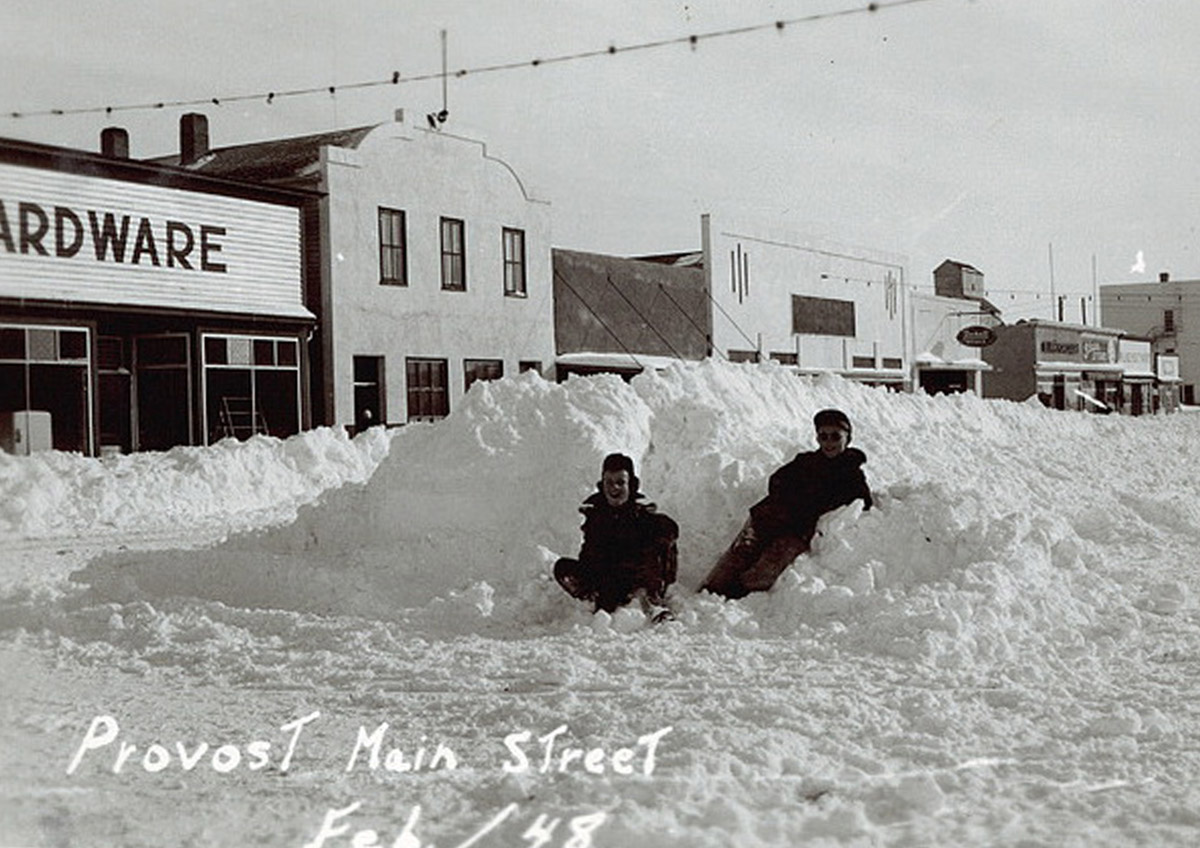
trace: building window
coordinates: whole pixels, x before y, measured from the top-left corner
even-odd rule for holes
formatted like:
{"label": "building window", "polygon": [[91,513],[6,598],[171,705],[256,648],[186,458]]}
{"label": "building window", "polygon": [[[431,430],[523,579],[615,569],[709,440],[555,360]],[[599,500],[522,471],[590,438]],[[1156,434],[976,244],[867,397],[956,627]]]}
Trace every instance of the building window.
{"label": "building window", "polygon": [[469,359],[464,361],[464,369],[465,379],[464,390],[469,390],[472,384],[478,380],[496,380],[503,377],[503,360],[485,360]]}
{"label": "building window", "polygon": [[523,230],[508,228],[503,228],[504,290],[506,296],[524,297],[527,293],[526,286],[525,234]]}
{"label": "building window", "polygon": [[749,362],[756,363],[760,361],[760,357],[759,352],[750,350],[743,350],[729,349],[727,357],[730,362],[739,363]]}
{"label": "building window", "polygon": [[793,352],[773,352],[769,355],[771,359],[784,365],[798,365],[798,355]]}
{"label": "building window", "polygon": [[441,235],[442,289],[461,291],[466,290],[465,261],[465,225],[462,220],[442,217],[440,224]]}
{"label": "building window", "polygon": [[[268,434],[281,439],[299,433],[301,421],[301,406],[299,344],[295,338],[281,337],[204,334],[202,346],[206,433],[209,445],[224,438],[244,439],[256,434]],[[146,365],[147,343],[151,339],[138,339],[139,368]],[[147,377],[139,371],[139,387]],[[159,343],[172,342],[171,337],[164,337]]]}
{"label": "building window", "polygon": [[542,368],[542,362],[539,360],[521,360],[519,363],[519,373],[524,373],[528,371],[535,371],[541,374]]}
{"label": "building window", "polygon": [[898,358],[884,357],[882,361],[882,367],[886,369],[902,369],[903,367],[902,359]]}
{"label": "building window", "polygon": [[1174,310],[1164,310],[1163,327],[1163,334],[1175,334],[1175,329]]}
{"label": "building window", "polygon": [[407,286],[406,236],[405,211],[380,207],[379,212],[380,276],[380,284],[389,285]]}
{"label": "building window", "polygon": [[852,356],[852,367],[858,369],[871,369],[875,368],[875,361],[874,357],[868,356]]}
{"label": "building window", "polygon": [[448,368],[446,359],[407,358],[406,363],[408,421],[434,420],[442,418],[449,414],[449,403],[447,379]]}

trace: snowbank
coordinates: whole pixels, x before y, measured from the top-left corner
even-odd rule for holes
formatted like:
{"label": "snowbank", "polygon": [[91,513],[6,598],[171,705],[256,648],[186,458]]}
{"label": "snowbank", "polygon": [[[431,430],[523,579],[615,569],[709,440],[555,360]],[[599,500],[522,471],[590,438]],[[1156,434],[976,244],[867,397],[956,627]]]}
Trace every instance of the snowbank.
{"label": "snowbank", "polygon": [[[1036,406],[961,396],[896,395],[831,377],[809,382],[776,365],[744,366],[708,362],[640,376],[628,384],[609,376],[551,384],[531,375],[474,386],[460,409],[445,422],[407,427],[394,436],[389,453],[365,484],[329,490],[285,525],[240,534],[215,547],[183,553],[122,553],[93,562],[78,577],[102,600],[123,603],[186,596],[234,605],[400,621],[421,630],[512,637],[574,625],[634,629],[642,624],[636,613],[590,619],[548,579],[550,562],[579,547],[577,503],[592,490],[603,454],[617,449],[635,456],[645,492],[682,525],[679,595],[685,628],[742,635],[820,637],[821,648],[956,664],[1044,649],[1062,657],[1103,649],[1113,615],[1136,601],[1104,566],[1123,542],[1155,535],[1159,528],[1200,537],[1200,482],[1161,478],[1165,470],[1139,461],[1136,444],[1152,437],[1194,463],[1198,455],[1195,417],[1134,419],[1055,412]],[[826,405],[844,408],[855,422],[854,443],[869,455],[866,471],[879,503],[867,513],[852,505],[825,518],[813,554],[802,557],[771,593],[730,604],[692,592],[763,491],[768,473],[799,450],[811,448],[811,416]],[[1145,603],[1182,604],[1175,589],[1159,587]]]}
{"label": "snowbank", "polygon": [[0,451],[0,539],[156,531],[216,526],[228,528],[260,526],[290,518],[299,504],[313,499],[326,489],[367,479],[388,451],[388,433],[373,429],[351,441],[342,429],[319,428],[285,441],[259,435],[245,442],[225,440],[210,448],[178,447],[166,452],[148,452],[97,459],[59,452],[43,452],[28,456],[13,456]]}

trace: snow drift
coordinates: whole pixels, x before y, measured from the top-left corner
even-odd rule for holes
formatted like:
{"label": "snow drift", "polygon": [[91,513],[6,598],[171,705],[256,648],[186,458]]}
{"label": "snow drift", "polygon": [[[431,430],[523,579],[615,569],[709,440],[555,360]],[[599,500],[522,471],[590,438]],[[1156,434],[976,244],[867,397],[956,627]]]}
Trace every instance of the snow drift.
{"label": "snow drift", "polygon": [[[1200,482],[1164,479],[1137,461],[1139,439],[1169,440],[1182,458],[1197,459],[1196,421],[1191,417],[1134,419],[1056,412],[1032,405],[957,396],[899,395],[830,377],[809,382],[775,365],[741,366],[709,361],[640,376],[628,384],[609,376],[550,384],[533,375],[476,385],[453,416],[439,424],[409,426],[393,434],[388,453],[367,481],[328,490],[284,525],[239,534],[212,548],[185,552],[122,553],[97,560],[77,575],[98,600],[122,603],[184,595],[239,606],[367,617],[437,631],[511,637],[590,622],[586,614],[548,579],[550,561],[579,547],[577,503],[593,489],[602,455],[617,449],[634,456],[647,495],[681,524],[679,599],[684,627],[756,635],[815,636],[828,648],[954,664],[1047,649],[1064,658],[1111,644],[1114,614],[1134,602],[1103,566],[1123,540],[1153,536],[1159,526],[1200,537]],[[878,506],[865,514],[854,504],[824,518],[812,554],[801,557],[771,593],[730,604],[693,589],[733,535],[773,469],[812,443],[811,414],[830,405],[850,414]],[[1142,604],[1177,604],[1186,588],[1148,586]],[[625,613],[610,626],[639,626],[636,614]]]}

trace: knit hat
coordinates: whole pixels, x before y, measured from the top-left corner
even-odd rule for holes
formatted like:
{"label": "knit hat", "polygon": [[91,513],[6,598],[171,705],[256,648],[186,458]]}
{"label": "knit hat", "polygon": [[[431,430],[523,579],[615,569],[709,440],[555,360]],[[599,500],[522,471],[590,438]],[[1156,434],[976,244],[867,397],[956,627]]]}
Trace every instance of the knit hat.
{"label": "knit hat", "polygon": [[820,411],[815,415],[813,421],[814,427],[819,429],[823,426],[830,427],[837,427],[844,430],[847,435],[847,444],[852,434],[852,425],[847,415],[838,409],[828,408]]}

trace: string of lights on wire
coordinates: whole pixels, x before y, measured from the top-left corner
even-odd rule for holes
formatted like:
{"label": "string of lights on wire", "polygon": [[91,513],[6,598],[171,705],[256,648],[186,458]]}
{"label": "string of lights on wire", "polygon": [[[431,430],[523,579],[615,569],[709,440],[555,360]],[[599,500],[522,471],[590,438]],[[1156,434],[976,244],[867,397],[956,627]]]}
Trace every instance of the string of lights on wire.
{"label": "string of lights on wire", "polygon": [[41,117],[123,112],[172,108],[183,108],[251,101],[261,101],[270,105],[281,99],[324,94],[335,95],[339,92],[385,86],[472,76],[520,69],[537,68],[549,65],[683,45],[687,45],[694,49],[702,42],[772,30],[782,33],[789,27],[831,19],[878,12],[898,7],[930,2],[935,0],[890,0],[890,2],[871,2],[864,6],[818,13],[763,23],[620,46],[616,45],[574,53],[454,70],[407,75],[395,70],[389,78],[287,90],[192,99],[76,108],[57,108],[27,111],[10,111],[7,116],[15,119]]}

